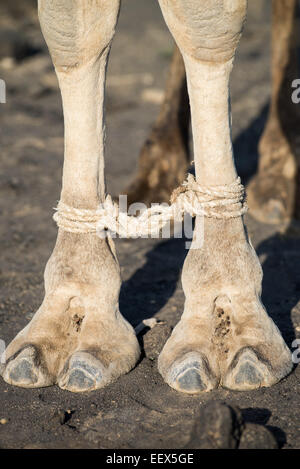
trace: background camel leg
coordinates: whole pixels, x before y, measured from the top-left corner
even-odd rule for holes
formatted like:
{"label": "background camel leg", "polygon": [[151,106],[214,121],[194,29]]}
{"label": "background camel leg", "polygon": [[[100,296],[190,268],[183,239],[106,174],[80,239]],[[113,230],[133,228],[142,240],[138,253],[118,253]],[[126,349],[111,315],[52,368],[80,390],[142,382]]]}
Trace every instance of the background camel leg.
{"label": "background camel leg", "polygon": [[142,147],[139,158],[138,172],[134,181],[124,192],[128,195],[128,203],[143,202],[149,205],[153,202],[169,202],[171,194],[176,187],[183,182],[189,165],[189,133],[190,113],[185,71],[182,55],[176,45],[174,51],[168,74],[164,98],[160,111],[149,136]]}
{"label": "background camel leg", "polygon": [[273,0],[272,5],[273,9],[272,16],[272,88],[271,101],[268,121],[259,145],[260,160],[257,173],[249,184],[247,192],[251,214],[260,221],[270,223],[277,223],[291,219],[295,214],[298,218],[300,214],[300,202],[296,203],[296,192],[297,175],[299,171],[300,151],[299,129],[300,125],[300,116],[299,105],[292,103],[292,83],[298,76],[298,64],[299,26],[296,13],[297,5],[297,0]]}
{"label": "background camel leg", "polygon": [[[274,385],[292,369],[291,355],[277,328],[266,312],[260,298],[261,291],[262,273],[258,258],[249,240],[242,217],[238,215],[233,218],[204,218],[204,232],[201,217],[197,216],[193,243],[185,261],[182,274],[182,283],[186,299],[183,315],[159,356],[159,371],[170,386],[182,392],[193,393],[210,390],[220,385],[228,388],[242,390]],[[198,183],[208,187],[232,184],[237,177],[233,156],[230,125],[229,80],[236,48],[239,41],[246,13],[247,0],[225,0],[219,3],[212,0],[159,0],[166,21],[184,57],[191,108],[196,176]]]}

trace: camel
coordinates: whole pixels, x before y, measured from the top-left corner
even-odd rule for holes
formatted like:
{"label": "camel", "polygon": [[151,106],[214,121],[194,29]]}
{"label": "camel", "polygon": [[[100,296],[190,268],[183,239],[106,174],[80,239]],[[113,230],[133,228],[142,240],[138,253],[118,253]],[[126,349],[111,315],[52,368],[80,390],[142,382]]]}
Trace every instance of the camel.
{"label": "camel", "polygon": [[[191,111],[196,179],[188,179],[188,186],[180,186],[175,196],[184,201],[187,193],[203,197],[197,207],[192,206],[196,217],[193,241],[183,266],[182,281],[185,297],[183,314],[159,356],[158,369],[166,383],[177,391],[192,394],[210,391],[220,386],[236,390],[248,390],[275,384],[289,373],[293,367],[291,354],[278,329],[267,313],[261,301],[262,270],[244,223],[245,206],[242,186],[236,172],[232,150],[229,81],[235,54],[246,18],[247,0],[159,0],[163,16],[183,58]],[[11,385],[32,388],[55,385],[72,392],[92,391],[104,387],[132,369],[139,361],[140,349],[134,329],[121,315],[118,302],[121,280],[115,247],[111,235],[99,236],[94,223],[99,217],[111,215],[105,188],[104,161],[104,105],[105,77],[109,53],[117,23],[121,0],[38,0],[38,8],[40,24],[53,61],[62,96],[65,131],[65,149],[61,196],[56,218],[59,227],[56,245],[45,269],[45,298],[33,318],[8,346],[2,373],[4,380]],[[206,232],[202,247],[194,244],[203,224]]]}

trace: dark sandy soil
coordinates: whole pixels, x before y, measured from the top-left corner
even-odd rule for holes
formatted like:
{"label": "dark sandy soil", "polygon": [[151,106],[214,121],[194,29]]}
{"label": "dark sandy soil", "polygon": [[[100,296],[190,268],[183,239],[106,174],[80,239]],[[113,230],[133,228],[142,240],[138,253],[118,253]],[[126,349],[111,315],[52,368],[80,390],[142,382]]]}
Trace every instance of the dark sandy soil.
{"label": "dark sandy soil", "polygon": [[[157,371],[156,358],[168,334],[180,317],[184,300],[179,274],[186,254],[183,240],[125,240],[116,242],[124,281],[120,299],[122,313],[135,325],[145,318],[155,316],[165,322],[143,336],[144,356],[135,369],[104,390],[80,395],[62,391],[57,387],[29,390],[9,386],[0,379],[0,448],[181,448],[187,443],[195,415],[202,404],[212,400],[219,400],[239,406],[246,421],[264,424],[270,428],[283,448],[300,448],[299,415],[300,411],[299,368],[273,388],[241,393],[221,389],[194,398],[179,394],[166,386]],[[8,343],[32,317],[43,297],[43,269],[55,242],[56,227],[51,217],[60,192],[63,151],[63,124],[60,97],[53,69],[37,24],[34,2],[3,2],[0,7],[0,75],[7,83],[7,104],[0,104],[0,140],[0,338]],[[115,196],[130,182],[136,166],[138,152],[157,112],[173,45],[155,0],[124,0],[117,35],[112,50],[107,91],[107,123],[108,131],[106,161],[108,188]],[[248,24],[240,47],[232,82],[235,151],[238,168],[245,181],[255,172],[257,161],[257,144],[266,119],[269,93],[269,33],[270,28],[269,1],[251,0]],[[281,234],[282,226],[269,227],[257,223],[248,216],[248,227],[264,268],[263,300],[269,312],[281,330],[289,346],[300,332],[300,238]]]}

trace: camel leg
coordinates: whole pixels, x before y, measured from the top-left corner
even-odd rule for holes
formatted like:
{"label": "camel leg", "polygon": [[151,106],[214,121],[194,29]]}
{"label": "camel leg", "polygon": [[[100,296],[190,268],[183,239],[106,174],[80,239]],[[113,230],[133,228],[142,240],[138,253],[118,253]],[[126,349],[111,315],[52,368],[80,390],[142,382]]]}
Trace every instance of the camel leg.
{"label": "camel leg", "polygon": [[276,223],[289,220],[295,215],[299,215],[299,207],[296,203],[297,168],[300,158],[299,132],[300,118],[299,105],[292,102],[292,82],[299,76],[297,71],[298,51],[298,25],[296,19],[297,0],[273,0],[272,37],[272,88],[271,101],[268,121],[259,145],[259,151],[260,155],[258,172],[249,184],[248,191],[248,200],[252,215],[260,221],[268,223]]}
{"label": "camel leg", "polygon": [[152,202],[169,202],[171,194],[176,187],[183,182],[188,168],[189,160],[189,132],[190,112],[186,82],[185,69],[181,53],[176,45],[173,55],[168,75],[164,98],[160,111],[149,136],[145,142],[140,152],[138,172],[136,178],[125,191],[128,196],[128,204],[136,202],[143,202],[150,206]]}
{"label": "camel leg", "polygon": [[[260,300],[262,276],[262,270],[255,252],[248,238],[242,217],[224,219],[204,218],[204,243],[200,249],[194,240],[183,267],[182,282],[186,299],[183,315],[161,353],[159,359],[159,371],[170,386],[182,392],[193,393],[211,390],[219,385],[238,390],[252,389],[276,383],[292,369],[291,355],[277,328],[266,312]],[[241,33],[246,13],[247,0],[159,0],[166,21],[184,57],[191,108],[196,176],[198,182],[206,186],[224,185],[232,183],[237,177],[233,156],[230,125],[229,80],[234,55]],[[200,218],[196,217],[195,237],[199,234],[202,224]]]}
{"label": "camel leg", "polygon": [[[133,367],[139,356],[139,346],[132,328],[119,313],[118,300],[121,281],[119,267],[111,240],[101,239],[95,233],[76,234],[59,230],[56,245],[45,269],[45,298],[40,308],[28,325],[19,333],[6,350],[6,364],[3,373],[4,380],[10,384],[25,387],[41,387],[57,383],[62,388],[75,392],[91,390],[104,386]],[[39,0],[39,17],[43,33],[51,54],[58,78],[62,95],[65,127],[65,154],[61,200],[70,206],[80,209],[95,209],[104,198],[103,117],[104,88],[107,59],[119,12],[119,0]]]}

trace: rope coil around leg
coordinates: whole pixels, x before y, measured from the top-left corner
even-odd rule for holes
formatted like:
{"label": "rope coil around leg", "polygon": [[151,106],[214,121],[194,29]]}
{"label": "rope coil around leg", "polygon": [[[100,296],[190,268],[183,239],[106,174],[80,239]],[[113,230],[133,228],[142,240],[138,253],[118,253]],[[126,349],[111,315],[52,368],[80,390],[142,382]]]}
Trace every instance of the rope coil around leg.
{"label": "rope coil around leg", "polygon": [[174,191],[171,197],[171,205],[163,204],[154,204],[137,216],[130,216],[126,212],[120,211],[118,206],[108,195],[103,203],[95,210],[77,209],[60,202],[53,217],[59,227],[66,231],[74,233],[98,233],[109,231],[125,238],[138,237],[153,235],[158,235],[162,228],[171,221],[182,221],[184,213],[188,213],[193,217],[197,215],[210,218],[223,219],[236,218],[245,214],[248,209],[245,199],[245,191],[239,177],[231,184],[227,185],[206,187],[197,183],[193,175],[189,174],[186,181]]}

